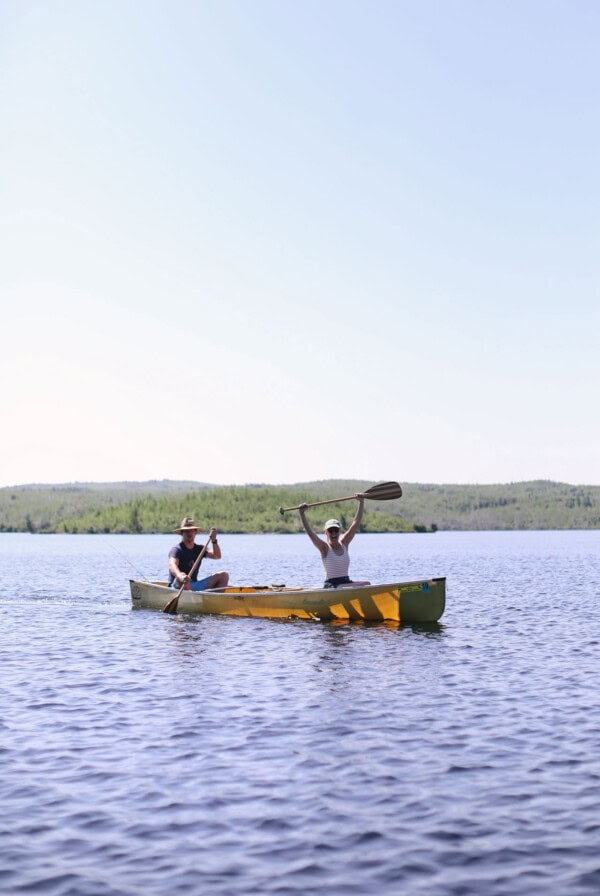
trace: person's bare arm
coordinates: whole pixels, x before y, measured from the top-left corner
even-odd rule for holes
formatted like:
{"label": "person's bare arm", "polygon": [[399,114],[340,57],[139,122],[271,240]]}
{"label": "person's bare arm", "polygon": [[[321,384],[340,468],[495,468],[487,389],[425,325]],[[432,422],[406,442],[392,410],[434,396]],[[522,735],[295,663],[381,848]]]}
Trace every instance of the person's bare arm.
{"label": "person's bare arm", "polygon": [[221,550],[217,538],[217,532],[216,528],[212,527],[209,532],[209,536],[211,544],[211,548],[205,551],[205,556],[211,559],[222,559]]}
{"label": "person's bare arm", "polygon": [[179,568],[178,558],[173,557],[169,557],[169,572],[173,575],[175,583],[180,586],[185,584],[189,582],[189,578],[187,574],[183,573]]}
{"label": "person's bare arm", "polygon": [[340,542],[346,545],[349,544],[359,529],[363,514],[364,508],[364,497],[358,494],[355,495],[358,502],[357,510],[353,519],[348,529],[340,539]]}
{"label": "person's bare arm", "polygon": [[327,544],[316,534],[310,525],[306,517],[306,509],[308,505],[304,504],[299,507],[300,518],[304,528],[309,537],[315,546],[324,558],[328,549]]}

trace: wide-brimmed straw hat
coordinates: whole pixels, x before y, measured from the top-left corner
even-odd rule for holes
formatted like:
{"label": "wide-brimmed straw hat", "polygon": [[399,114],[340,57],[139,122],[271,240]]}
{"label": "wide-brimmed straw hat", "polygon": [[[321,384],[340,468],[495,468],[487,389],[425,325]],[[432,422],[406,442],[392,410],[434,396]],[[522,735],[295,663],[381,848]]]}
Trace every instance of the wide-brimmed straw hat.
{"label": "wide-brimmed straw hat", "polygon": [[180,527],[176,528],[175,533],[181,534],[185,531],[193,530],[200,531],[200,527],[196,525],[194,519],[190,517],[185,517],[182,521]]}

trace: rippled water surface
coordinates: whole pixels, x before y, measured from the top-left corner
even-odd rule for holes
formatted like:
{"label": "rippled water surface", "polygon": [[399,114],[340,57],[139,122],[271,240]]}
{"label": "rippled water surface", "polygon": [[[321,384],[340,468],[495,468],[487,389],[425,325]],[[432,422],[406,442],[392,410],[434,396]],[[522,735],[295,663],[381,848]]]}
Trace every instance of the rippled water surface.
{"label": "rippled water surface", "polygon": [[[432,535],[360,535],[352,544],[352,573],[376,581],[447,576],[447,610],[439,625],[421,629],[208,617],[176,617],[130,609],[128,578],[163,578],[172,536],[54,536],[0,535],[1,692],[0,745],[0,892],[84,896],[175,894],[310,896],[314,894],[591,894],[600,892],[600,532],[452,533]],[[223,536],[223,561],[207,569],[227,568],[236,583],[313,584],[322,580],[318,555],[305,536]]]}

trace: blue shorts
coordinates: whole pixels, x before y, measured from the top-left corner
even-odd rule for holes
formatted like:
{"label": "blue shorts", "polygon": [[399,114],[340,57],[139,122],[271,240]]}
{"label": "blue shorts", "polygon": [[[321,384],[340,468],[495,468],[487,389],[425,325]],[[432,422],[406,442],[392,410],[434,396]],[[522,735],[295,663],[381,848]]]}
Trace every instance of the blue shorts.
{"label": "blue shorts", "polygon": [[[207,589],[210,580],[212,576],[210,575],[200,580],[191,582],[191,591],[202,591]],[[175,582],[170,583],[169,587],[178,589],[182,587]]]}

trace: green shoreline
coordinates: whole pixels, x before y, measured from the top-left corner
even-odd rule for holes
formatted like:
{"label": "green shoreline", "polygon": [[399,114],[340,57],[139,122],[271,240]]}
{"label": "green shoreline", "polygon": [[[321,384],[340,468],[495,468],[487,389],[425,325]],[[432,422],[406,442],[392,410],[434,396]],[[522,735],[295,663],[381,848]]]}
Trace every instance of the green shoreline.
{"label": "green shoreline", "polygon": [[[37,484],[0,488],[0,532],[71,533],[171,533],[184,515],[191,514],[204,526],[213,525],[227,533],[289,533],[302,531],[298,513],[294,511],[281,515],[278,507],[350,495],[375,485],[371,480],[326,480],[288,485],[253,484],[224,486],[188,481],[154,480],[145,482]],[[415,484],[401,482],[403,497],[392,501],[366,501],[361,532],[430,532],[438,530],[600,529],[600,487],[540,481],[489,485]],[[326,517],[336,516],[346,526],[354,515],[355,501],[349,501],[309,509],[309,518],[315,527],[320,526]]]}

